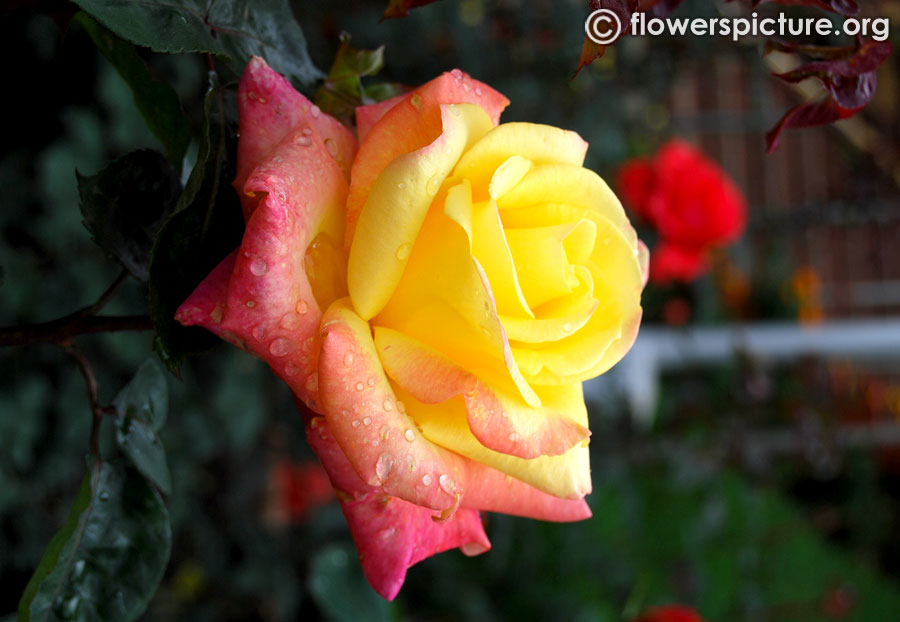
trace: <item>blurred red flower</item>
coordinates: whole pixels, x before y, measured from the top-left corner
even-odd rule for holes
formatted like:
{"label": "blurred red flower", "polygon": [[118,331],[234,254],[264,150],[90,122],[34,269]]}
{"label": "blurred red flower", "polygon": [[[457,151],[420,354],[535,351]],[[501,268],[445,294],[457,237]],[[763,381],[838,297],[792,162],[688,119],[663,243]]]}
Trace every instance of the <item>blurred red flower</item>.
{"label": "blurred red flower", "polygon": [[270,500],[267,514],[272,523],[278,524],[302,522],[312,510],[331,501],[334,497],[332,486],[327,474],[318,462],[295,462],[288,459],[279,459],[272,466],[270,472]]}
{"label": "blurred red flower", "polygon": [[692,280],[707,270],[706,253],[709,248],[731,242],[740,236],[744,229],[746,218],[746,204],[742,193],[718,165],[691,145],[681,140],[674,140],[665,144],[652,159],[638,158],[625,163],[618,172],[618,183],[621,194],[629,208],[658,231],[661,241],[651,255],[650,279],[657,283]]}
{"label": "blurred red flower", "polygon": [[632,622],[703,622],[703,620],[697,612],[690,608],[682,605],[674,604],[656,607],[647,610]]}

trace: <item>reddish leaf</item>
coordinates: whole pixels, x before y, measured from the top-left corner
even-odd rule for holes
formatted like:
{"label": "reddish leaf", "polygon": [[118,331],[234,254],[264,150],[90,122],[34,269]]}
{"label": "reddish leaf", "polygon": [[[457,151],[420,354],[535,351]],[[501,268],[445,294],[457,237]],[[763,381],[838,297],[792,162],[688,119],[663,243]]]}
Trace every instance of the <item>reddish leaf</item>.
{"label": "reddish leaf", "polygon": [[754,8],[761,4],[774,2],[786,6],[810,6],[848,16],[853,16],[858,14],[859,8],[855,0],[751,0],[751,3]]}
{"label": "reddish leaf", "polygon": [[824,125],[853,116],[859,109],[848,109],[841,107],[833,98],[829,97],[824,100],[812,103],[808,102],[801,104],[787,112],[775,126],[766,135],[767,153],[771,153],[777,148],[780,135],[785,129],[792,128],[814,127]]}
{"label": "reddish leaf", "polygon": [[438,0],[389,0],[388,5],[383,14],[382,19],[397,18],[407,16],[410,9],[430,4]]}
{"label": "reddish leaf", "polygon": [[865,41],[860,39],[855,47],[826,49],[773,41],[768,48],[803,53],[828,59],[809,62],[792,71],[773,75],[786,82],[795,83],[811,77],[817,78],[827,91],[829,97],[819,102],[802,104],[788,111],[773,129],[766,134],[767,150],[770,154],[777,147],[780,134],[784,129],[819,126],[852,116],[867,105],[873,98],[877,86],[876,70],[892,52],[892,45],[888,42]]}

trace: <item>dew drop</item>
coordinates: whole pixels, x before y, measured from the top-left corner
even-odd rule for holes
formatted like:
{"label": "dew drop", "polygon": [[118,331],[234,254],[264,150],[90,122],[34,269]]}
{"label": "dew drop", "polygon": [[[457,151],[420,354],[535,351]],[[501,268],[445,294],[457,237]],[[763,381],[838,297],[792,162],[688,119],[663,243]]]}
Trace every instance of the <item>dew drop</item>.
{"label": "dew drop", "polygon": [[74,564],[72,570],[72,578],[76,580],[80,578],[83,573],[85,569],[86,563],[84,559],[78,559]]}
{"label": "dew drop", "polygon": [[381,482],[383,482],[387,480],[394,466],[394,459],[389,453],[382,453],[378,458],[376,464],[376,475]]}
{"label": "dew drop", "polygon": [[255,307],[256,303],[255,301],[251,300],[247,300],[246,303],[245,303],[248,308],[252,308]]}
{"label": "dew drop", "polygon": [[457,68],[451,71],[451,75],[458,81],[462,81],[463,79],[463,75],[462,71]]}
{"label": "dew drop", "polygon": [[370,387],[374,387],[376,382],[376,380],[374,376],[370,376],[367,380],[367,385]]}
{"label": "dew drop", "polygon": [[365,389],[365,385],[361,382],[357,382],[355,386],[356,390],[360,392],[361,392]]}
{"label": "dew drop", "polygon": [[415,434],[412,429],[407,429],[404,434],[405,437],[408,442],[414,442],[415,438]]}
{"label": "dew drop", "polygon": [[567,322],[563,325],[564,331],[568,333],[573,331],[574,327],[573,323]]}
{"label": "dew drop", "polygon": [[315,105],[313,105],[310,109],[310,113],[313,118],[318,118],[320,115],[321,111],[319,107]]}
{"label": "dew drop", "polygon": [[471,89],[471,87],[468,82],[463,82],[462,86],[463,86],[464,91],[469,92]]}
{"label": "dew drop", "polygon": [[307,313],[309,308],[306,301],[301,299],[297,303],[295,308],[297,313],[302,315]]}
{"label": "dew drop", "polygon": [[411,472],[415,471],[416,467],[416,461],[413,455],[412,454],[408,454],[407,459],[408,467],[410,472]]}
{"label": "dew drop", "polygon": [[411,248],[409,244],[402,244],[397,248],[396,255],[397,259],[403,261],[409,258],[411,252]]}
{"label": "dew drop", "polygon": [[309,136],[304,134],[296,138],[295,142],[299,145],[304,147],[308,147],[312,144],[312,140]]}
{"label": "dew drop", "polygon": [[421,96],[418,94],[413,94],[410,99],[410,103],[411,103],[413,107],[420,111],[422,110],[423,105]]}
{"label": "dew drop", "polygon": [[358,420],[353,420],[351,425],[353,426],[351,427],[358,428],[360,425],[360,421]]}
{"label": "dew drop", "polygon": [[439,175],[434,175],[427,181],[426,186],[426,192],[430,195],[436,195],[440,187],[442,181]]}
{"label": "dew drop", "polygon": [[324,141],[326,149],[330,156],[335,157],[337,156],[337,144],[332,138],[328,138]]}
{"label": "dew drop", "polygon": [[321,425],[325,422],[324,421],[323,417],[320,417],[316,416],[318,417],[313,417],[310,421],[310,428],[312,429],[316,429]]}
{"label": "dew drop", "polygon": [[308,391],[318,391],[318,378],[317,373],[314,372],[308,376],[305,386]]}
{"label": "dew drop", "polygon": [[343,358],[343,362],[346,367],[351,367],[353,363],[354,359],[353,353],[351,351],[347,351],[344,356]]}
{"label": "dew drop", "polygon": [[383,425],[380,429],[380,434],[383,440],[388,440],[390,435],[391,429],[388,425]]}
{"label": "dew drop", "polygon": [[350,415],[351,414],[349,410],[345,409],[343,410],[342,411],[342,415],[346,417]]}
{"label": "dew drop", "polygon": [[284,370],[285,375],[291,377],[295,376],[299,373],[300,369],[294,362],[290,361],[285,363]]}
{"label": "dew drop", "polygon": [[397,409],[399,413],[404,414],[406,413],[406,407],[404,403],[402,401],[398,400],[396,403]]}
{"label": "dew drop", "polygon": [[385,398],[382,405],[385,411],[389,412],[393,409],[394,403],[393,404],[393,399],[389,397]]}
{"label": "dew drop", "polygon": [[310,337],[305,340],[304,341],[301,347],[302,351],[305,352],[309,352],[312,346],[313,342],[313,337]]}
{"label": "dew drop", "polygon": [[99,500],[103,502],[107,501],[109,498],[109,494],[108,492],[104,490],[105,491],[101,491],[98,495]]}
{"label": "dew drop", "polygon": [[262,340],[265,336],[266,332],[264,325],[260,324],[252,328],[251,333],[254,339],[258,340]]}
{"label": "dew drop", "polygon": [[519,440],[519,436],[517,433],[513,432],[509,434],[509,440],[512,442],[516,442]]}
{"label": "dew drop", "polygon": [[302,131],[303,134],[308,136],[312,135],[313,132],[311,128],[307,127],[304,127]]}
{"label": "dew drop", "polygon": [[269,347],[270,353],[275,356],[284,356],[288,354],[290,348],[290,344],[288,340],[284,338],[279,337],[272,341]]}
{"label": "dew drop", "polygon": [[476,87],[474,90],[476,96],[481,97],[483,93],[482,94],[482,90],[480,87]]}
{"label": "dew drop", "polygon": [[363,419],[363,424],[367,426],[371,425],[372,421],[371,417],[368,417],[368,416]]}
{"label": "dew drop", "polygon": [[407,186],[408,185],[404,182],[400,182],[397,184],[397,188],[401,190],[405,189]]}
{"label": "dew drop", "polygon": [[433,478],[431,474],[426,473],[422,478],[422,482],[424,486],[429,486],[433,483]]}
{"label": "dew drop", "polygon": [[250,270],[253,275],[258,276],[262,276],[267,273],[268,268],[267,263],[263,259],[259,259],[254,261],[250,264]]}
{"label": "dew drop", "polygon": [[446,474],[442,474],[439,478],[439,484],[442,490],[448,494],[454,494],[456,491],[456,485],[454,481]]}

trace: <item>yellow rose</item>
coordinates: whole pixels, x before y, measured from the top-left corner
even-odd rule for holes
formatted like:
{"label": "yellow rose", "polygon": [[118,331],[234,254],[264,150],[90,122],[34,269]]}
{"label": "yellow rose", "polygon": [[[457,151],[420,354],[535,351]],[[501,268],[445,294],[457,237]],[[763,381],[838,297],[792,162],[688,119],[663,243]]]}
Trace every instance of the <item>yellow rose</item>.
{"label": "yellow rose", "polygon": [[580,382],[603,373],[624,355],[637,335],[647,257],[615,196],[599,176],[582,167],[587,145],[575,132],[530,123],[497,124],[507,98],[455,69],[403,96],[357,110],[359,150],[345,130],[295,92],[258,58],[249,65],[241,84],[241,139],[237,188],[243,192],[248,224],[242,248],[213,272],[178,312],[182,322],[203,325],[265,359],[317,415],[309,419],[309,438],[337,489],[367,576],[377,591],[391,599],[399,589],[409,565],[452,546],[474,555],[489,548],[477,511],[488,510],[552,520],[577,520],[591,515],[583,498],[590,490],[587,415]]}

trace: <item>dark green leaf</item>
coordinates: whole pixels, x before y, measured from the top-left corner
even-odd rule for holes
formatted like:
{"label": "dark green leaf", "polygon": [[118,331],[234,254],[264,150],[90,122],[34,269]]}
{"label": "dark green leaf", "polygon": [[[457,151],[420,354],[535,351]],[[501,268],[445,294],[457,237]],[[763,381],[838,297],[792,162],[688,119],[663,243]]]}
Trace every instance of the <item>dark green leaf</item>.
{"label": "dark green leaf", "polygon": [[377,74],[384,65],[383,54],[384,46],[371,50],[356,50],[349,45],[350,37],[347,33],[342,33],[338,50],[331,68],[324,83],[315,94],[315,102],[320,108],[348,125],[353,124],[355,108],[364,103],[364,88],[360,78]]}
{"label": "dark green leaf", "polygon": [[146,281],[148,277],[148,265],[154,238],[161,225],[172,210],[180,187],[179,179],[174,169],[160,153],[150,150],[140,150],[121,156],[94,176],[83,176],[76,172],[80,197],[80,206],[85,224],[97,244],[117,260],[136,278]]}
{"label": "dark green leaf", "polygon": [[116,412],[116,438],[119,446],[124,454],[139,471],[166,494],[171,494],[171,479],[166,460],[165,450],[156,433],[161,428],[166,416],[168,399],[165,373],[155,359],[148,359],[141,366],[135,376],[119,393],[113,401]]}
{"label": "dark green leaf", "polygon": [[92,19],[86,13],[80,13],[75,17],[88,33],[98,49],[115,68],[131,89],[134,97],[135,104],[151,130],[164,146],[173,165],[180,171],[190,137],[190,125],[182,110],[177,94],[170,85],[152,76],[146,64],[131,44],[115,35]]}
{"label": "dark green leaf", "polygon": [[230,2],[211,0],[143,0],[139,2],[124,2],[120,0],[75,0],[76,4],[118,35],[134,43],[161,52],[206,52],[228,57],[234,70],[240,73],[252,55],[262,56],[277,71],[288,76],[301,84],[309,84],[322,76],[309,57],[304,36],[291,11],[286,0],[237,0]]}
{"label": "dark green leaf", "polygon": [[391,620],[392,605],[377,595],[368,584],[357,561],[355,552],[350,546],[330,545],[319,550],[312,559],[309,580],[309,589],[316,603],[329,619],[339,622],[349,622],[357,620],[368,620],[374,622]]}
{"label": "dark green leaf", "polygon": [[86,478],[67,523],[51,542],[19,605],[20,621],[80,620],[125,622],[137,619],[146,608],[162,577],[171,549],[171,532],[167,510],[156,490],[134,470],[120,464],[104,463],[91,469],[89,485]]}
{"label": "dark green leaf", "polygon": [[229,93],[213,85],[206,99],[204,128],[197,162],[172,215],[162,227],[155,243],[150,268],[149,294],[151,315],[157,331],[155,348],[171,372],[177,375],[185,355],[207,349],[217,342],[209,332],[197,327],[185,328],[174,320],[176,310],[205,276],[231,251],[239,245],[244,227],[238,196],[229,183],[235,176],[235,153],[236,137],[226,122],[225,113],[226,106],[225,97]]}
{"label": "dark green leaf", "polygon": [[129,415],[117,417],[116,439],[119,446],[125,455],[138,470],[143,475],[167,495],[171,494],[171,478],[167,464],[165,450],[157,435],[149,425]]}
{"label": "dark green leaf", "polygon": [[168,406],[168,392],[165,374],[156,360],[151,358],[145,361],[139,368],[132,380],[124,387],[120,391],[113,400],[113,405],[121,416],[127,415],[144,423],[153,431],[158,431],[165,422]]}

